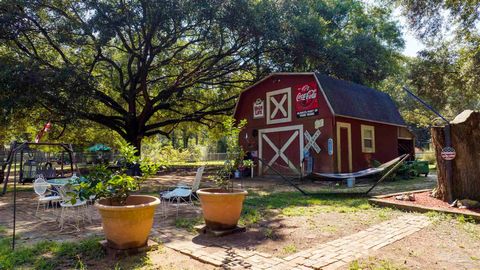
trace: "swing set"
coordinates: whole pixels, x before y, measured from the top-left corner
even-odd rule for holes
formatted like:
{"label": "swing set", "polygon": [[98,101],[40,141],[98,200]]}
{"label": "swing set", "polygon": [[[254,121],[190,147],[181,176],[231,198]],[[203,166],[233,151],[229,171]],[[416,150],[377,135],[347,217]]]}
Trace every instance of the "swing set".
{"label": "swing set", "polygon": [[[24,143],[12,142],[9,153],[8,152],[6,163],[1,167],[2,173],[6,168],[6,172],[4,175],[3,183],[3,190],[0,194],[0,196],[6,195],[10,175],[13,167],[13,226],[12,249],[15,249],[15,240],[16,218],[16,206],[17,182],[24,183],[24,180],[41,173],[50,172],[40,168],[38,171],[36,166],[34,172],[31,166],[30,170],[24,171],[24,152],[31,152],[31,147],[44,146],[55,146],[63,148],[62,156],[60,177],[65,177],[63,153],[67,153],[70,160],[70,172],[72,175],[75,169],[78,173],[78,168],[74,160],[73,148],[71,144],[62,143],[34,142],[22,142]],[[53,169],[53,173],[50,173],[50,178],[58,177]],[[19,170],[17,174],[17,163],[19,166]],[[20,159],[16,158],[20,152]],[[32,162],[32,159],[26,162]]]}
{"label": "swing set", "polygon": [[[70,163],[70,172],[73,173],[76,169],[78,172],[78,168],[74,161],[74,156],[72,144],[61,143],[37,142],[24,142],[20,143],[16,141],[12,143],[5,162],[1,169],[4,173],[3,182],[3,189],[0,195],[4,195],[6,193],[10,176],[13,172],[14,180],[13,180],[15,186],[17,182],[23,184],[28,180],[32,180],[36,175],[41,174],[48,178],[58,178],[56,177],[64,178],[66,173],[64,166],[66,163]],[[35,154],[32,150],[32,148],[40,146],[54,146],[62,148],[61,158],[59,162],[61,166],[59,176],[56,172],[51,160],[46,159],[44,160],[40,159],[38,153]],[[25,154],[28,154],[28,159],[25,161]],[[68,154],[68,159],[65,159],[65,154]],[[17,165],[19,169],[17,172]]]}

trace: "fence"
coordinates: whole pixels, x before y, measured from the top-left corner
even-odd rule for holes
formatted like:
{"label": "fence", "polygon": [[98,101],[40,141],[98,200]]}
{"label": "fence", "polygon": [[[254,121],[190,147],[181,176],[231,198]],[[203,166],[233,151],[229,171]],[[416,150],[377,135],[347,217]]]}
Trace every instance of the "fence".
{"label": "fence", "polygon": [[[36,151],[30,152],[25,152],[23,158],[24,161],[33,160],[39,163],[44,163],[48,162],[61,164],[63,159],[63,164],[68,164],[71,162],[68,153],[64,153],[62,158],[62,153],[56,153]],[[107,152],[103,153],[79,152],[74,152],[73,156],[77,164],[89,164],[102,162],[103,163],[111,163],[117,160],[118,156],[117,154]],[[0,151],[0,163],[6,162],[8,155],[8,151]],[[19,161],[21,153],[16,153],[16,160]]]}
{"label": "fence", "polygon": [[[89,164],[102,162],[105,163],[111,163],[115,162],[118,158],[118,154],[110,152],[99,152],[95,153],[89,152],[74,152],[74,159],[77,164]],[[32,159],[40,163],[50,162],[54,162],[61,163],[62,159],[62,153],[55,153],[38,151],[34,151],[30,153],[24,153],[23,161],[26,161]],[[200,161],[211,161],[226,160],[228,154],[224,153],[205,153],[200,157]],[[5,162],[8,156],[8,151],[0,151],[0,163]],[[64,164],[71,162],[67,153],[63,155]],[[17,153],[17,161],[20,160],[20,153]]]}
{"label": "fence", "polygon": [[225,153],[207,153],[201,157],[201,161],[209,161],[226,160],[227,158],[227,154]]}

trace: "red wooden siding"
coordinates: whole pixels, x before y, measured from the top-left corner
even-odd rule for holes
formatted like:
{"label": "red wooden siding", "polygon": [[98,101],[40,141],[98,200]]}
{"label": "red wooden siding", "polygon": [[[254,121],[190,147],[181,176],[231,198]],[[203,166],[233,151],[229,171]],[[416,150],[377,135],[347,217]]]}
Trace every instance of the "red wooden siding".
{"label": "red wooden siding", "polygon": [[[321,133],[314,141],[321,148],[318,154],[313,147],[308,151],[314,160],[313,172],[339,172],[357,171],[370,167],[370,162],[373,158],[383,163],[399,156],[398,125],[381,123],[341,116],[334,116],[313,73],[311,74],[275,74],[258,83],[241,94],[235,113],[236,120],[246,119],[248,123],[244,130],[240,134],[240,143],[245,151],[256,151],[267,162],[271,162],[274,168],[284,174],[294,174],[295,170],[288,169],[289,165],[294,165],[298,170],[304,153],[300,151],[308,144],[308,137],[313,136],[318,129]],[[295,105],[295,87],[307,84],[318,87],[318,114],[301,118],[297,117]],[[362,148],[361,125],[374,126],[375,152],[371,153],[363,153]],[[264,117],[253,119],[253,106],[258,98],[264,101]],[[331,89],[331,95],[341,91],[342,87],[353,87],[348,83],[342,83]],[[344,104],[337,96],[336,105],[344,109],[349,106],[356,106],[356,104]],[[383,106],[391,112],[396,110],[395,105],[383,102]],[[366,90],[360,86],[355,86],[358,91],[366,91],[371,96],[375,96],[375,90]],[[328,142],[329,138],[333,139],[333,153],[328,155]],[[337,135],[337,123],[342,123],[341,133]],[[338,141],[339,136],[342,141],[340,151],[337,150]],[[350,137],[351,162],[349,158],[349,139]],[[380,100],[385,99],[385,94],[380,94]],[[275,109],[279,104],[283,105],[282,109]],[[396,121],[404,122],[399,115]],[[355,92],[342,92],[355,95]],[[286,96],[290,88],[290,97]],[[380,107],[374,107],[378,112]],[[338,169],[340,160],[341,170]],[[265,174],[272,174],[268,170]],[[318,124],[323,120],[323,125]],[[306,131],[310,136],[305,136]],[[270,105],[270,111],[266,110]],[[257,171],[262,168],[257,167]]]}
{"label": "red wooden siding", "polygon": [[[352,171],[358,171],[370,167],[369,160],[374,159],[383,163],[392,159],[398,156],[398,127],[396,126],[366,121],[343,117],[335,117],[337,122],[351,123],[352,143]],[[362,153],[361,132],[361,124],[373,126],[375,127],[375,153]]]}
{"label": "red wooden siding", "polygon": [[[333,138],[333,118],[327,103],[320,91],[319,94],[319,111],[318,115],[301,118],[297,118],[294,105],[295,99],[295,92],[293,87],[302,83],[315,82],[315,77],[312,75],[282,75],[280,76],[273,76],[253,87],[253,88],[242,94],[239,104],[237,106],[235,117],[237,120],[246,119],[248,123],[246,128],[240,133],[240,142],[246,151],[258,150],[258,143],[259,138],[252,138],[252,134],[253,130],[257,130],[296,125],[303,125],[303,132],[308,131],[312,136],[315,132],[315,120],[323,119],[324,125],[320,128],[321,134],[315,143],[322,149],[318,155],[312,148],[310,152],[314,160],[314,171],[332,171],[334,161],[333,156],[328,156],[327,145],[328,138]],[[267,125],[266,120],[267,116],[266,109],[266,93],[286,88],[292,88],[291,93],[291,121],[286,123],[270,124]],[[258,98],[265,100],[265,117],[258,119],[253,119],[253,105]],[[245,137],[245,133],[248,133],[248,143]],[[288,137],[287,132],[281,138]],[[296,163],[298,161],[297,154],[295,154]],[[288,151],[294,151],[292,146]],[[266,155],[271,155],[268,149]],[[304,133],[300,135],[304,138]],[[306,139],[303,144],[307,144]],[[281,101],[278,97],[277,101]]]}

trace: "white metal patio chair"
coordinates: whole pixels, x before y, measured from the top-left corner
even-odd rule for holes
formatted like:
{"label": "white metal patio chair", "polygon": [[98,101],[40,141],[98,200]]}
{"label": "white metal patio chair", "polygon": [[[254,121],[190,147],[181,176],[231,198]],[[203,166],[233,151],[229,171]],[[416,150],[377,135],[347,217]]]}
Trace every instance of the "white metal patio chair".
{"label": "white metal patio chair", "polygon": [[[61,211],[59,221],[60,230],[62,231],[64,227],[66,218],[73,216],[75,220],[75,225],[74,225],[77,230],[80,230],[80,218],[84,222],[86,218],[91,224],[91,218],[88,214],[88,208],[87,201],[77,198],[75,203],[71,203],[72,196],[68,194],[70,192],[68,185],[65,185],[58,188],[58,191],[62,199],[61,203],[60,201]],[[68,212],[72,212],[69,216]]]}
{"label": "white metal patio chair", "polygon": [[160,193],[161,202],[164,204],[163,209],[165,218],[167,216],[167,212],[168,208],[167,204],[176,202],[176,217],[178,217],[178,212],[180,203],[185,203],[188,205],[194,206],[193,199],[194,198],[198,200],[198,198],[195,192],[199,189],[205,166],[203,166],[198,168],[195,177],[191,187],[184,185],[179,185],[174,189],[170,191],[165,191]]}
{"label": "white metal patio chair", "polygon": [[46,194],[50,185],[48,184],[43,176],[44,175],[39,175],[35,180],[33,184],[34,191],[38,196],[37,208],[36,209],[35,216],[38,216],[38,212],[41,204],[45,205],[44,206],[44,210],[46,210],[49,204],[51,203],[54,208],[55,211],[56,207],[56,203],[60,201],[61,201],[62,198],[58,195],[46,196]]}

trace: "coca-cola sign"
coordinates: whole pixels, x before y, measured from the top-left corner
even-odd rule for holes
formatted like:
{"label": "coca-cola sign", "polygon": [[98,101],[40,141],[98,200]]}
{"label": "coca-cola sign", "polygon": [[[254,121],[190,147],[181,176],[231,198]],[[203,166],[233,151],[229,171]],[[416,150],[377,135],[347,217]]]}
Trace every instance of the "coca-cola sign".
{"label": "coca-cola sign", "polygon": [[295,104],[297,117],[301,118],[318,114],[319,107],[318,100],[318,88],[315,82],[311,82],[309,83],[295,86],[295,90],[296,100]]}

